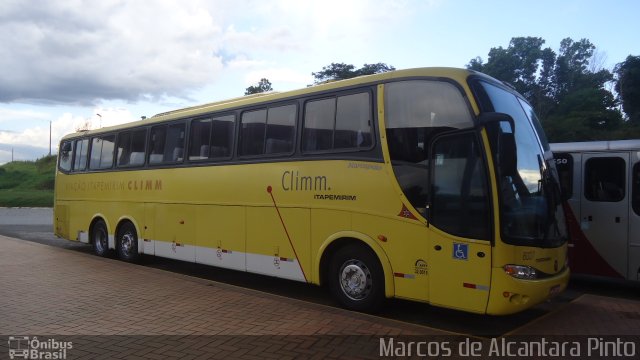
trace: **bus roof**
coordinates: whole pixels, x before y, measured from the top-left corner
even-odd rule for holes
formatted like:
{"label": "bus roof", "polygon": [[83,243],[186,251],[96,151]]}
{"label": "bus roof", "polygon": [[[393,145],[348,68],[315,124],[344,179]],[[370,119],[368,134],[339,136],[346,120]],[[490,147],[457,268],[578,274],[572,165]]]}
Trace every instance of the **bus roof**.
{"label": "bus roof", "polygon": [[218,112],[233,109],[244,106],[249,106],[271,101],[283,100],[294,97],[308,95],[342,88],[387,81],[393,79],[419,77],[428,77],[453,79],[464,85],[470,75],[489,77],[485,75],[471,70],[457,68],[435,67],[433,68],[422,68],[399,70],[372,75],[362,76],[350,79],[328,82],[301,89],[283,92],[276,92],[262,93],[228,99],[161,113],[145,119],[119,125],[92,130],[82,131],[65,135],[63,139],[115,131],[132,127],[148,125],[162,122],[196,116],[212,112]]}
{"label": "bus roof", "polygon": [[553,152],[579,152],[598,151],[621,150],[640,150],[640,139],[633,139],[631,140],[624,140],[602,141],[578,142],[556,143],[549,144]]}

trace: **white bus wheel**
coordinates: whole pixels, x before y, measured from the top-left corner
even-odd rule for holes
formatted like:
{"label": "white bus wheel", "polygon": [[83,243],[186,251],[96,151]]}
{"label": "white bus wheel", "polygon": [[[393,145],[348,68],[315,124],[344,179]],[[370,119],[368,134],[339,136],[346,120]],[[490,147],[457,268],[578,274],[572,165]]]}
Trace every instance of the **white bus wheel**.
{"label": "white bus wheel", "polygon": [[363,246],[351,244],[339,249],[332,258],[330,272],[330,281],[329,286],[334,297],[345,307],[352,310],[367,312],[375,312],[383,305],[384,299],[384,280],[383,271],[377,256],[369,249]]}

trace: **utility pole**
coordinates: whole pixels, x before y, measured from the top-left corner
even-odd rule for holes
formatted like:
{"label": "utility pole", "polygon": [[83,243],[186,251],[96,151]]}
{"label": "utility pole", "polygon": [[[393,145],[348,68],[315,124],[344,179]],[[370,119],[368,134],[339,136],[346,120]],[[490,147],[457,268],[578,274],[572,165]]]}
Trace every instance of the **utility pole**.
{"label": "utility pole", "polygon": [[49,156],[53,155],[52,154],[51,151],[52,153],[52,122],[50,119],[50,128],[49,145]]}

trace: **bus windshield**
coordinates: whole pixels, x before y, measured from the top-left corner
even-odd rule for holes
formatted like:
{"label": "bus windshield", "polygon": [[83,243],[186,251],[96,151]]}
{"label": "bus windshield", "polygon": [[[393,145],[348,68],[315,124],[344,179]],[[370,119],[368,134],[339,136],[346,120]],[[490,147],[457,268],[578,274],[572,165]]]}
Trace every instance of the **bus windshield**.
{"label": "bus windshield", "polygon": [[[515,129],[510,129],[507,123],[497,124],[493,132],[514,132],[516,147],[517,171],[513,174],[498,174],[500,195],[501,231],[503,241],[509,244],[548,247],[556,247],[562,245],[568,239],[555,166],[552,160],[545,158],[545,150],[549,150],[549,146],[532,109],[529,104],[512,93],[488,83],[480,82],[491,104],[491,111],[508,114],[514,119]],[[493,152],[499,148],[495,143],[496,136],[491,136]]]}

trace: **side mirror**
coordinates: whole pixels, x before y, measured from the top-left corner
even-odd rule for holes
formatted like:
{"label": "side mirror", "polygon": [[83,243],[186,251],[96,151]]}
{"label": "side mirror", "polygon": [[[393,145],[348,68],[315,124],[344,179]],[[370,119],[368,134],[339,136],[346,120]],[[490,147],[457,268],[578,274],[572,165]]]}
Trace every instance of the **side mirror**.
{"label": "side mirror", "polygon": [[498,167],[502,176],[512,176],[517,174],[517,151],[515,137],[513,132],[509,133],[500,133],[498,140],[498,149],[497,151]]}
{"label": "side mirror", "polygon": [[486,112],[479,115],[477,126],[486,126],[492,124],[498,124],[504,122],[508,122],[512,131],[510,132],[515,133],[515,122],[512,117],[508,114],[504,113],[492,112]]}
{"label": "side mirror", "polygon": [[492,145],[496,147],[494,151],[496,155],[497,166],[502,176],[512,176],[517,174],[517,149],[515,137],[515,122],[509,114],[491,112],[481,114],[477,126],[486,126],[492,134]]}

